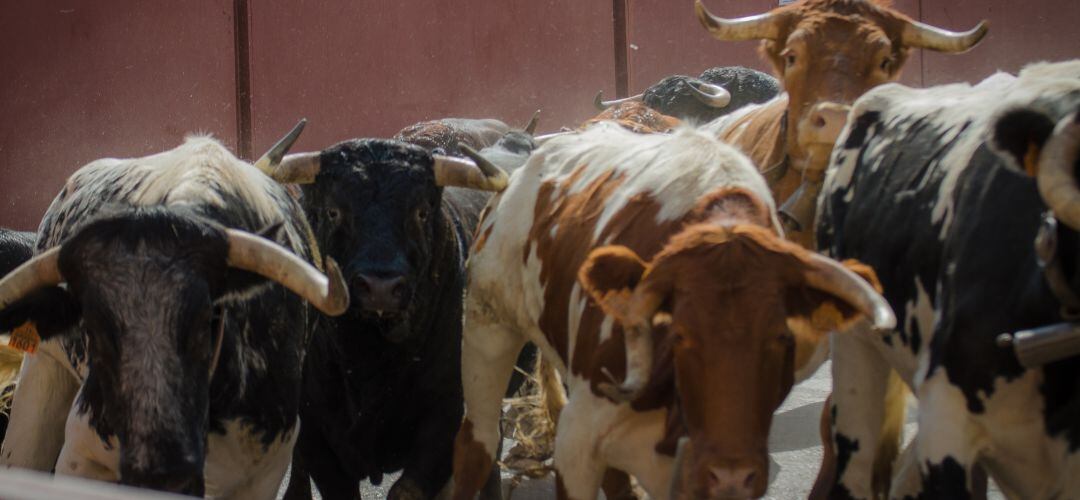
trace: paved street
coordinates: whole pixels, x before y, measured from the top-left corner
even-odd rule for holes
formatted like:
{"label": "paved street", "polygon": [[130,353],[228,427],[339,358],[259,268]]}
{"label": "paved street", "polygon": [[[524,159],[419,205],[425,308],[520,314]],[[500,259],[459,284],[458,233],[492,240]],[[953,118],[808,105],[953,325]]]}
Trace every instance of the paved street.
{"label": "paved street", "polygon": [[[816,477],[821,459],[821,447],[818,428],[823,403],[831,388],[828,362],[813,377],[794,388],[774,418],[770,439],[771,461],[769,490],[765,498],[781,500],[806,498]],[[510,498],[514,500],[548,500],[555,497],[553,479],[547,478],[543,480],[528,481],[515,488]],[[365,498],[384,498],[396,475],[387,477],[380,487],[365,485],[362,491]],[[908,411],[908,422],[905,429],[905,437],[910,439],[916,428],[913,405]],[[999,500],[1004,498],[991,483],[990,500]],[[504,492],[509,484],[509,476],[504,478]]]}

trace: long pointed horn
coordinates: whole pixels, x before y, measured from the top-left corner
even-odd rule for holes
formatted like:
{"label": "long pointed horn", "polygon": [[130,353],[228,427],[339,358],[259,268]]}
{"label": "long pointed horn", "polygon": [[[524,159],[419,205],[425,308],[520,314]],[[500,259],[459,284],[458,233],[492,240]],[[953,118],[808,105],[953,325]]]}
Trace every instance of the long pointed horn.
{"label": "long pointed horn", "polygon": [[613,106],[627,102],[642,100],[644,94],[640,94],[620,99],[607,101],[603,101],[603,90],[599,91],[594,99],[594,106],[599,110],[603,111]]}
{"label": "long pointed horn", "polygon": [[1080,230],[1080,188],[1073,173],[1080,155],[1080,111],[1061,120],[1046,143],[1040,156],[1036,178],[1040,194],[1047,205],[1061,221],[1075,230]]}
{"label": "long pointed horn", "polygon": [[616,385],[614,378],[605,368],[604,372],[613,383],[601,383],[597,385],[598,390],[617,402],[627,402],[635,400],[648,384],[652,371],[654,348],[651,322],[664,297],[653,293],[646,293],[635,297],[635,304],[629,308],[634,311],[641,311],[642,322],[634,325],[623,325],[624,342],[626,351],[626,376],[621,384]]}
{"label": "long pointed horn", "polygon": [[295,125],[293,129],[272,146],[267,152],[254,163],[254,166],[268,175],[272,176],[273,169],[281,162],[283,157],[293,145],[305,127],[307,118],[303,118]]}
{"label": "long pointed horn", "polygon": [[541,111],[539,109],[535,111],[530,120],[527,124],[523,129],[524,132],[530,135],[534,135],[536,129],[538,124]]}
{"label": "long pointed horn", "polygon": [[731,95],[725,88],[720,86],[702,82],[698,83],[692,82],[687,83],[696,99],[703,104],[713,108],[722,108],[727,106],[731,100]]}
{"label": "long pointed horn", "polygon": [[49,286],[54,286],[64,281],[58,266],[58,258],[61,246],[57,246],[50,249],[24,263],[12,271],[0,280],[0,311],[29,294],[33,292]]}
{"label": "long pointed horn", "polygon": [[303,298],[328,316],[338,316],[347,310],[349,303],[349,295],[339,267],[333,259],[328,257],[325,264],[327,274],[323,275],[314,267],[276,243],[244,231],[232,229],[226,229],[229,246],[227,263],[232,267],[256,273],[280,284]]}
{"label": "long pointed horn", "polygon": [[716,39],[728,41],[734,41],[764,39],[778,39],[780,31],[779,18],[774,13],[769,13],[734,19],[727,19],[715,16],[706,9],[701,0],[695,0],[695,12],[700,22],[710,33]]}
{"label": "long pointed horn", "polygon": [[684,436],[679,438],[674,459],[674,463],[671,478],[669,500],[677,500],[683,498],[685,482],[683,478],[684,472],[684,466],[686,450],[685,449],[689,441],[689,436]]}
{"label": "long pointed horn", "polygon": [[577,132],[571,131],[561,131],[542,135],[534,137],[534,142],[536,142],[538,146],[545,143],[549,140],[558,137],[573,134]]}
{"label": "long pointed horn", "polygon": [[483,157],[475,150],[464,144],[459,149],[472,160],[440,155],[434,155],[435,161],[433,168],[437,186],[453,186],[490,191],[501,191],[508,185],[508,176],[503,170]]}
{"label": "long pointed horn", "polygon": [[880,331],[886,331],[894,329],[896,324],[896,318],[888,303],[870,284],[836,261],[817,254],[810,254],[812,265],[804,274],[804,278],[809,286],[840,298],[867,316],[874,328]]}
{"label": "long pointed horn", "polygon": [[904,46],[924,48],[947,53],[960,53],[971,49],[988,33],[988,22],[984,20],[971,30],[964,32],[954,32],[912,20],[908,20],[902,33],[902,42]]}
{"label": "long pointed horn", "polygon": [[307,152],[287,155],[267,174],[272,178],[279,183],[286,184],[292,183],[297,184],[309,184],[314,182],[321,169],[321,152]]}

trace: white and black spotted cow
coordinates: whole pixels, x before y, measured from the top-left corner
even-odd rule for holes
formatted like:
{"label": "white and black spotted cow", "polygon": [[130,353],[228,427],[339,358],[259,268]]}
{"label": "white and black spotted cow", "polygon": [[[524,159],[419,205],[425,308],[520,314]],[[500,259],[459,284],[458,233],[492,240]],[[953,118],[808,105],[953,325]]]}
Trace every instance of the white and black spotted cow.
{"label": "white and black spotted cow", "polygon": [[328,314],[341,314],[349,301],[338,267],[328,260],[329,280],[308,262],[321,261],[300,207],[278,184],[210,138],[197,137],[172,150],[143,158],[97,160],[74,173],[51,205],[40,226],[35,257],[0,281],[0,330],[29,320],[34,322],[44,342],[23,366],[0,464],[218,498],[272,498],[287,467],[297,434],[301,367],[310,331],[318,315],[304,299]]}
{"label": "white and black spotted cow", "polygon": [[[834,151],[820,204],[817,231],[819,246],[836,258],[857,258],[876,269],[899,322],[897,330],[887,335],[833,336],[834,438],[839,463],[832,498],[870,498],[872,457],[881,427],[883,386],[890,366],[896,369],[919,397],[919,432],[890,491],[893,498],[970,498],[985,486],[978,468],[986,469],[1010,498],[1078,498],[1080,490],[1080,359],[1067,359],[1035,369],[1023,369],[1012,350],[994,343],[1000,333],[1064,322],[1061,294],[1052,293],[1033,246],[1044,214],[1051,209],[1060,220],[1055,233],[1065,289],[1080,290],[1080,216],[1075,185],[1077,132],[1076,113],[1080,105],[1080,62],[1032,65],[1017,76],[998,74],[975,86],[961,84],[919,90],[897,85],[880,86],[857,101]],[[1074,150],[1062,157],[1063,142]]]}

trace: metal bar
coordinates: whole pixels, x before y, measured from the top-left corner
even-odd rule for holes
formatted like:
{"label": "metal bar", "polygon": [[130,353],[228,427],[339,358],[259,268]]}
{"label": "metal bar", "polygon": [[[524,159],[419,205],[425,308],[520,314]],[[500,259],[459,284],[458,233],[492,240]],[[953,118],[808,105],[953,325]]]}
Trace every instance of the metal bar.
{"label": "metal bar", "polygon": [[237,152],[240,157],[247,160],[253,160],[251,90],[250,24],[249,0],[234,0],[234,39],[236,96]]}
{"label": "metal bar", "polygon": [[629,92],[629,71],[628,48],[628,9],[627,0],[613,0],[613,19],[615,78],[616,98],[626,97]]}

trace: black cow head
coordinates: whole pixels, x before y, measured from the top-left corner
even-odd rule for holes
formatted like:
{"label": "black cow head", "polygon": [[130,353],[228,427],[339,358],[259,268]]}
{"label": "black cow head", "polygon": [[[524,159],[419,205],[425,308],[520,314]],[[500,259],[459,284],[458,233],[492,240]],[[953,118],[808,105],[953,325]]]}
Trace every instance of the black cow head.
{"label": "black cow head", "polygon": [[[189,212],[160,208],[123,209],[82,225],[62,246],[44,252],[0,281],[0,331],[33,320],[43,340],[78,331],[84,332],[89,368],[78,405],[103,440],[115,435],[119,442],[121,483],[202,496],[204,492],[203,473],[207,442],[209,378],[220,326],[217,306],[244,300],[269,282],[250,271],[267,274],[241,263],[240,250],[255,251],[274,244],[267,242],[242,247],[231,231]],[[293,265],[263,253],[262,257],[274,262],[268,268]],[[303,271],[293,266],[291,273]]]}
{"label": "black cow head", "polygon": [[418,285],[431,279],[433,262],[441,248],[436,244],[446,226],[442,209],[442,189],[436,185],[433,169],[433,156],[420,147],[397,141],[367,139],[343,142],[321,152],[321,170],[313,183],[304,186],[303,204],[322,250],[342,262],[353,301],[350,310],[350,317],[376,329],[390,341],[403,341],[411,330],[409,322]]}

